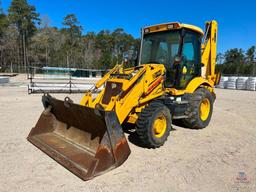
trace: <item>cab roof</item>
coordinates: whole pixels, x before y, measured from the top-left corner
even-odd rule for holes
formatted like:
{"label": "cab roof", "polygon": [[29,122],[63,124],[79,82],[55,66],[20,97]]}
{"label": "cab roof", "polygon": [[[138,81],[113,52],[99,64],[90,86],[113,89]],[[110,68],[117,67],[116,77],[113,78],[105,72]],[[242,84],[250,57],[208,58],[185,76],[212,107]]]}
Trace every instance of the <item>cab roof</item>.
{"label": "cab roof", "polygon": [[150,33],[163,31],[170,30],[185,28],[192,30],[201,34],[202,35],[204,35],[204,33],[202,29],[196,26],[188,24],[185,24],[177,22],[168,22],[170,23],[166,23],[154,25],[143,28],[145,34],[146,33]]}

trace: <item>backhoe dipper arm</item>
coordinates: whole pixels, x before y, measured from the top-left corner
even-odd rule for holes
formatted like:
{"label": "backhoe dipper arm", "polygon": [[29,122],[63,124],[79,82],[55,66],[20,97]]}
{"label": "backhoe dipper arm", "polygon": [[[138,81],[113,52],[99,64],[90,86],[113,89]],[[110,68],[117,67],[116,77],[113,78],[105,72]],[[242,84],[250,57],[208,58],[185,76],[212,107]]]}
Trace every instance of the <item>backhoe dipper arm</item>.
{"label": "backhoe dipper arm", "polygon": [[205,29],[206,29],[205,32],[204,40],[202,46],[202,65],[203,63],[202,72],[202,77],[206,78],[213,85],[216,80],[215,66],[216,64],[216,57],[217,37],[217,32],[218,26],[217,28],[217,23],[214,19],[213,21],[206,22]]}

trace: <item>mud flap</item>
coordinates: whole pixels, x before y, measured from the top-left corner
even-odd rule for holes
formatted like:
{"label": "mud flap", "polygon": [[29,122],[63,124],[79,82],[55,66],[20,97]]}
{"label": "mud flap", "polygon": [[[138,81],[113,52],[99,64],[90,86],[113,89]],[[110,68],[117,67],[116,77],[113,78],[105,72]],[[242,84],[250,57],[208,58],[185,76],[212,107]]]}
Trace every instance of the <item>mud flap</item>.
{"label": "mud flap", "polygon": [[40,149],[83,180],[88,180],[121,165],[128,157],[131,152],[115,112],[98,110],[72,103],[70,99],[65,99],[65,101],[58,100],[48,95],[46,95],[42,98],[45,110],[41,115],[35,127],[32,129],[27,138],[30,142]]}

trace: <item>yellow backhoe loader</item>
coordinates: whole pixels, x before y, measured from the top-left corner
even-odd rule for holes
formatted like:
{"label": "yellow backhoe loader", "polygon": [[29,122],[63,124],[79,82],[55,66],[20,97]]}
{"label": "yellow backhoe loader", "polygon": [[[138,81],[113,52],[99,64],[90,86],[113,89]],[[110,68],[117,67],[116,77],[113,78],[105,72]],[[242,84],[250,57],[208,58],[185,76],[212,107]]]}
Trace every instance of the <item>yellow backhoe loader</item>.
{"label": "yellow backhoe loader", "polygon": [[[185,126],[197,129],[204,128],[209,124],[212,114],[215,97],[214,90],[214,85],[218,84],[220,77],[215,71],[217,32],[217,21],[208,21],[205,26],[205,32],[195,26],[175,22],[150,26],[142,29],[141,48],[139,59],[139,65],[134,67],[125,69],[123,64],[117,65],[106,74],[102,79],[97,82],[92,90],[86,92],[81,100],[80,104],[75,104],[67,97],[62,101],[54,98],[47,93],[41,98],[45,109],[35,126],[28,135],[28,140],[51,157],[82,179],[87,180],[110,170],[122,164],[129,157],[130,149],[122,129],[124,123],[134,124],[137,135],[143,144],[149,148],[158,148],[164,144],[170,134],[173,119],[181,119]],[[99,92],[97,96],[93,96],[95,92]]]}

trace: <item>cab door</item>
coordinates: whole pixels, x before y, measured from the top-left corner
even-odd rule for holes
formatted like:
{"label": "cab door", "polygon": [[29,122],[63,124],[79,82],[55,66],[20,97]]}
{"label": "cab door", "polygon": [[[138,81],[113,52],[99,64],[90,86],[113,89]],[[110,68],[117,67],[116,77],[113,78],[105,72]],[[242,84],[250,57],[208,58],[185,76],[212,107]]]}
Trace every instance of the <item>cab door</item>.
{"label": "cab door", "polygon": [[177,85],[176,83],[178,89],[185,89],[187,85],[192,79],[196,77],[201,76],[201,35],[192,31],[188,30],[186,30],[185,35],[183,38],[183,44],[182,48],[181,61],[178,67],[178,80]]}

